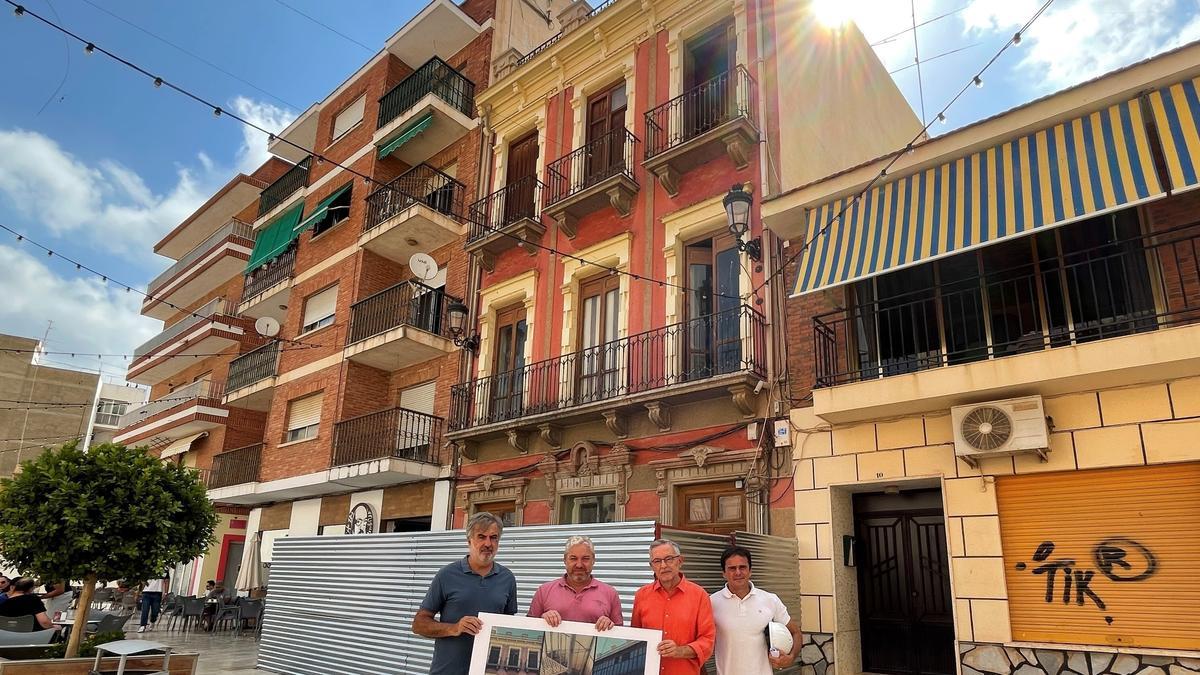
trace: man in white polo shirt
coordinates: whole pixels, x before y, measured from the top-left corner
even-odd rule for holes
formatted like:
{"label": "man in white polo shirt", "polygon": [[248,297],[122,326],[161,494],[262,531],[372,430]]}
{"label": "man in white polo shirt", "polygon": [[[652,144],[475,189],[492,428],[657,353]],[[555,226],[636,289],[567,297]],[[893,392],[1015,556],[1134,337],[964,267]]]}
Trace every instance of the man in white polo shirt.
{"label": "man in white polo shirt", "polygon": [[[725,587],[711,595],[712,609],[716,626],[715,659],[718,675],[770,675],[772,668],[782,668],[793,664],[801,648],[801,631],[778,596],[755,586],[751,581],[752,569],[752,557],[750,551],[742,547],[734,546],[725,550],[721,556],[722,574],[727,583]],[[786,625],[793,638],[792,651],[776,656],[770,656],[765,630],[770,621]]]}

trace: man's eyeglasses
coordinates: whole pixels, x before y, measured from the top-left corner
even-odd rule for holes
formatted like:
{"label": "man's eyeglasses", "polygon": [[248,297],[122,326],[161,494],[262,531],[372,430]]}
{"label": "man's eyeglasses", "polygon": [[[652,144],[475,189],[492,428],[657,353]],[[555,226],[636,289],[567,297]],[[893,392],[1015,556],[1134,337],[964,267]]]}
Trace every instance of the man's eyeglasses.
{"label": "man's eyeglasses", "polygon": [[667,557],[659,558],[655,558],[650,560],[650,566],[655,567],[660,566],[666,563],[672,563],[677,560],[683,556],[677,555],[672,555]]}

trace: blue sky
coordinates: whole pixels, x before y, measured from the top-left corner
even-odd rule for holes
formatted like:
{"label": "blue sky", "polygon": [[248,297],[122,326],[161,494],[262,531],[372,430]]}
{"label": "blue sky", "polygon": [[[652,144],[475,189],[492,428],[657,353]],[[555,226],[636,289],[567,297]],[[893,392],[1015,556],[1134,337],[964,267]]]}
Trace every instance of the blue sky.
{"label": "blue sky", "polygon": [[[265,139],[135,75],[102,56],[90,55],[29,17],[18,18],[6,10],[0,14],[0,59],[8,66],[0,97],[0,221],[125,282],[141,287],[170,262],[149,252],[154,243],[239,170],[252,169],[265,158]],[[277,128],[342,82],[424,3],[418,0],[284,0],[352,40],[310,21],[277,0],[25,0],[30,9],[54,19],[87,38],[270,128]],[[972,89],[932,131],[941,133],[1200,37],[1200,0],[1057,0],[1018,47],[1011,50],[988,72],[983,89]],[[159,322],[138,317],[139,297],[77,274],[73,266],[0,236],[0,332],[41,337],[51,319],[50,349],[127,353],[161,328]],[[917,30],[922,59],[961,50],[921,65],[926,113],[931,117],[1036,9],[1041,0],[915,0],[916,21],[950,14]],[[872,43],[912,25],[912,7],[903,0],[819,0],[848,13]],[[875,47],[915,111],[921,104],[916,68],[902,69],[914,60],[911,31]],[[125,367],[119,360],[77,357],[73,363],[119,375]],[[121,20],[131,23],[209,61],[211,66]]]}

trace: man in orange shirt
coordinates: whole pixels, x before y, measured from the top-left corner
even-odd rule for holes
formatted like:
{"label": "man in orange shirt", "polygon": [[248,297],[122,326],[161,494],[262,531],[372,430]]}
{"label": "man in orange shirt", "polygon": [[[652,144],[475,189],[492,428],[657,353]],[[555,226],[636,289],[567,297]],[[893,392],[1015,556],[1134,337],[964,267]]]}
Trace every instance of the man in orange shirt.
{"label": "man in orange shirt", "polygon": [[650,564],[655,577],[654,582],[639,589],[635,595],[631,623],[632,627],[662,630],[664,639],[656,646],[661,658],[660,672],[664,675],[699,675],[703,664],[712,653],[715,637],[715,628],[710,597],[704,589],[684,577],[681,571],[684,560],[678,545],[669,540],[659,539],[650,544]]}

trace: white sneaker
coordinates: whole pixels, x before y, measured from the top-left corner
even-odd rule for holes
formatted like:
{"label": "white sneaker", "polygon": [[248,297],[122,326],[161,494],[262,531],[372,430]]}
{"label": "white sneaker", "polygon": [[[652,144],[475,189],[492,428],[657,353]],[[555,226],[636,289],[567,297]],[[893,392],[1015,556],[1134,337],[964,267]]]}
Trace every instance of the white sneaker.
{"label": "white sneaker", "polygon": [[147,631],[147,626],[143,625],[139,627],[137,632],[139,633],[143,633]]}

